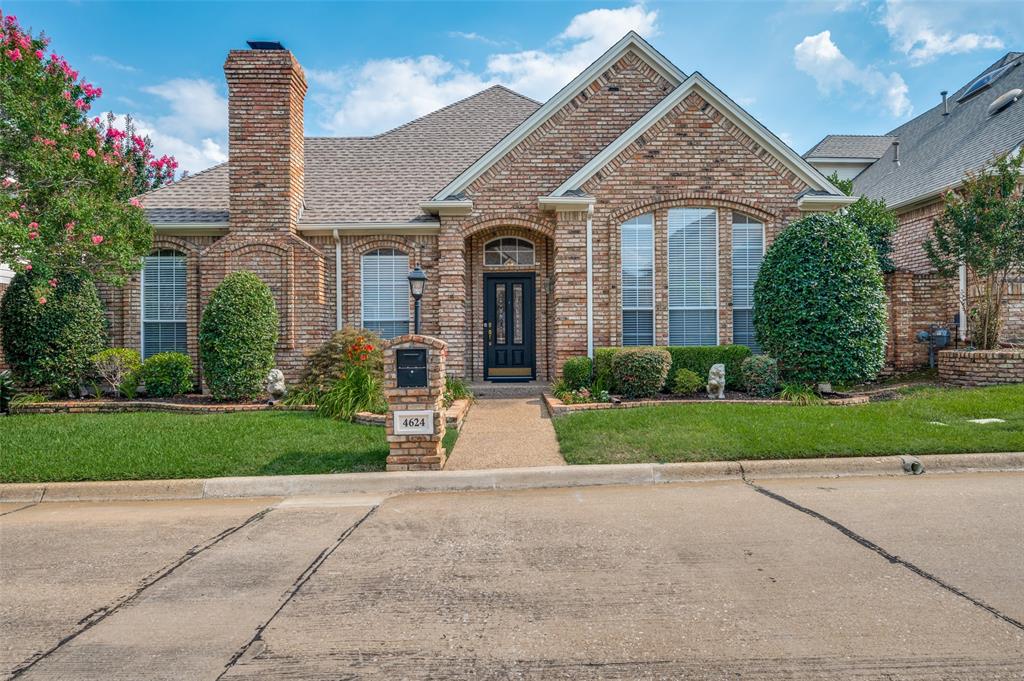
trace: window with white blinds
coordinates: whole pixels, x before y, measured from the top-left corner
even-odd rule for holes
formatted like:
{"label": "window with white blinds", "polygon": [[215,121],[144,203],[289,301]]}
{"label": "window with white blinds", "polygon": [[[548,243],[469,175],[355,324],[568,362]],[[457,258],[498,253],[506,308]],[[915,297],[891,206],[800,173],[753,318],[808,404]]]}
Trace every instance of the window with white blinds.
{"label": "window with white blinds", "polygon": [[733,343],[745,345],[756,353],[760,352],[753,325],[754,287],[764,253],[764,224],[749,216],[734,212],[733,217],[732,248]]}
{"label": "window with white blinds", "polygon": [[668,273],[669,295],[669,344],[676,346],[718,345],[718,295],[717,236],[718,228],[717,211],[712,208],[676,208],[668,210]]}
{"label": "window with white blinds", "polygon": [[183,254],[172,250],[159,250],[144,258],[141,280],[142,298],[142,358],[163,352],[187,352],[187,332],[186,259]]}
{"label": "window with white blinds", "polygon": [[409,332],[409,259],[407,255],[395,249],[378,249],[362,255],[361,272],[361,289],[362,327],[375,332],[383,338],[389,339]]}
{"label": "window with white blinds", "polygon": [[654,344],[653,215],[647,214],[632,219],[621,225],[621,245],[620,249],[621,273],[622,343],[626,346],[645,346]]}

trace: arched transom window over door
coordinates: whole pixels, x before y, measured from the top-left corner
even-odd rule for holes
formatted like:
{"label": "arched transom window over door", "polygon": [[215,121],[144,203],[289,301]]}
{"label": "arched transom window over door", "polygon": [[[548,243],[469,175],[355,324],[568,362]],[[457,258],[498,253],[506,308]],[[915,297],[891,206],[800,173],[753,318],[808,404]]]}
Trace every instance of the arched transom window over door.
{"label": "arched transom window over door", "polygon": [[395,249],[378,249],[363,254],[361,264],[361,293],[362,327],[375,332],[384,339],[390,339],[409,332],[409,255]]}
{"label": "arched transom window over door", "polygon": [[184,254],[173,250],[156,250],[144,259],[141,281],[142,297],[142,333],[141,344],[143,359],[162,352],[187,352],[187,325],[186,258]]}
{"label": "arched transom window over door", "polygon": [[488,242],[484,249],[484,266],[533,266],[535,262],[535,251],[534,246],[531,242],[524,239],[509,237],[502,237]]}

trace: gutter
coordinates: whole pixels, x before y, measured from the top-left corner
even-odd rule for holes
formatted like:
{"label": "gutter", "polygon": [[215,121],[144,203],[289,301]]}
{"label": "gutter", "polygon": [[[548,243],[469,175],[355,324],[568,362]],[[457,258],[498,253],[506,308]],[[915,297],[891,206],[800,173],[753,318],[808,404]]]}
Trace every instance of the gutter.
{"label": "gutter", "polygon": [[335,276],[336,298],[336,330],[340,330],[343,325],[343,312],[342,273],[342,254],[339,230],[336,228],[331,231],[335,246]]}

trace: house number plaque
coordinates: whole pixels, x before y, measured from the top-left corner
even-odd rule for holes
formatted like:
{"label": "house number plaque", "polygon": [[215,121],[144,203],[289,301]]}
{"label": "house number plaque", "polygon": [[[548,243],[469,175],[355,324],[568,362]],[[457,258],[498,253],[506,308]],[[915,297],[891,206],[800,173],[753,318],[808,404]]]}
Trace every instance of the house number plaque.
{"label": "house number plaque", "polygon": [[393,414],[395,435],[430,435],[434,434],[434,410],[407,410],[405,411],[395,411]]}

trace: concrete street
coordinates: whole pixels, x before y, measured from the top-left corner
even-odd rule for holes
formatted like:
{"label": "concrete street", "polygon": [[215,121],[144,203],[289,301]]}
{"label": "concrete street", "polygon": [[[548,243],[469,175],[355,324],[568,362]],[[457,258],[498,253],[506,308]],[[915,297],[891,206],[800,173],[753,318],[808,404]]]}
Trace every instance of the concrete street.
{"label": "concrete street", "polygon": [[436,679],[441,678],[690,679],[1024,679],[1024,473],[973,474],[722,482],[419,495],[166,502],[0,504],[0,679]]}

